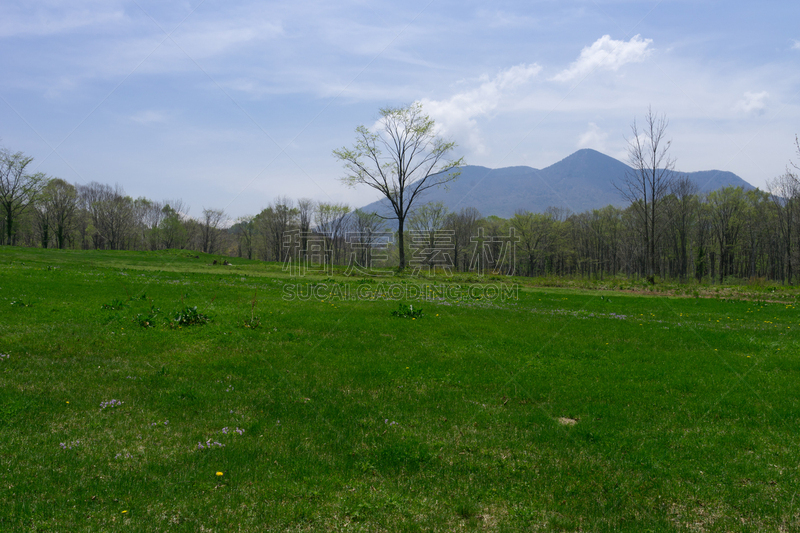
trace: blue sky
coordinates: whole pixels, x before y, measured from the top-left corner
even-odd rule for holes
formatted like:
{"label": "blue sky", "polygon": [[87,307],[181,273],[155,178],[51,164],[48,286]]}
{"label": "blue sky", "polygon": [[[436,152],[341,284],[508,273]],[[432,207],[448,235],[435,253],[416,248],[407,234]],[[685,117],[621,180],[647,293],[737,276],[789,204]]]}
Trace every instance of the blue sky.
{"label": "blue sky", "polygon": [[783,1],[572,1],[478,2],[415,1],[268,2],[70,0],[5,0],[0,6],[0,144],[34,157],[36,170],[77,183],[96,181],[122,185],[128,194],[156,199],[182,198],[197,216],[204,207],[224,208],[232,217],[257,213],[279,195],[363,205],[377,198],[371,189],[348,189],[337,180],[344,173],[330,151],[353,143],[355,126],[374,123],[379,108],[420,102],[469,163],[496,168],[523,164],[542,169],[582,147],[593,148],[624,161],[632,119],[641,119],[649,106],[670,119],[668,133],[678,170],[728,169],[761,188],[795,159],[794,141],[800,122],[800,3]]}

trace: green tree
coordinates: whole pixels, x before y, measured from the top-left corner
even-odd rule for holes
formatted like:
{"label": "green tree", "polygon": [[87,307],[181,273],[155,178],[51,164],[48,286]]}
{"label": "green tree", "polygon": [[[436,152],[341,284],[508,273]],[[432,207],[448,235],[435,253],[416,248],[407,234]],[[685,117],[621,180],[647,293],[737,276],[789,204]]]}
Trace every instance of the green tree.
{"label": "green tree", "polygon": [[734,274],[733,263],[735,248],[739,240],[739,235],[744,223],[742,215],[745,207],[744,193],[742,188],[729,186],[709,193],[708,198],[708,203],[711,209],[711,225],[719,247],[719,269],[718,274],[720,283],[724,282],[724,276]]}
{"label": "green tree", "polygon": [[455,159],[448,158],[456,145],[436,135],[434,120],[424,114],[421,104],[416,103],[406,107],[381,109],[377,127],[374,131],[363,125],[356,128],[356,141],[354,146],[333,151],[333,155],[344,164],[347,174],[341,181],[352,187],[366,185],[380,192],[389,202],[394,215],[383,218],[397,220],[398,228],[399,270],[404,270],[406,265],[404,239],[404,228],[406,219],[415,202],[425,191],[456,179],[460,173],[459,167],[464,165],[463,158]]}
{"label": "green tree", "polygon": [[158,226],[161,245],[165,248],[177,248],[182,249],[186,246],[188,238],[188,232],[183,220],[183,216],[181,213],[183,206],[182,202],[173,203],[176,207],[172,207],[169,203],[162,208],[163,216]]}
{"label": "green tree", "polygon": [[238,240],[238,245],[239,257],[245,257],[248,259],[253,259],[253,247],[256,230],[255,217],[252,215],[245,215],[237,219],[236,223],[232,226],[231,230]]}

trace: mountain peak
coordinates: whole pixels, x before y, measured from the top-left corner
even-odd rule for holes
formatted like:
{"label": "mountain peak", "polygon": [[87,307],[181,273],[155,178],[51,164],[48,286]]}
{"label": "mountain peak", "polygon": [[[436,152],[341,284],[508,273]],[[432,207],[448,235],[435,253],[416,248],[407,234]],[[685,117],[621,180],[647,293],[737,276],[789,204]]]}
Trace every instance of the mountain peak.
{"label": "mountain peak", "polygon": [[[497,169],[475,166],[464,166],[458,179],[444,187],[430,189],[416,206],[429,202],[442,202],[452,211],[457,211],[464,207],[476,207],[483,216],[496,215],[507,219],[520,209],[543,213],[550,206],[565,207],[577,213],[612,205],[624,208],[628,203],[614,186],[632,169],[628,165],[596,150],[585,148],[577,151],[554,164],[540,170],[524,166],[516,166]],[[731,172],[711,171],[680,173],[695,181],[702,191],[708,191],[731,185],[742,186],[746,191],[754,187]],[[387,212],[383,200],[362,208],[370,211]]]}

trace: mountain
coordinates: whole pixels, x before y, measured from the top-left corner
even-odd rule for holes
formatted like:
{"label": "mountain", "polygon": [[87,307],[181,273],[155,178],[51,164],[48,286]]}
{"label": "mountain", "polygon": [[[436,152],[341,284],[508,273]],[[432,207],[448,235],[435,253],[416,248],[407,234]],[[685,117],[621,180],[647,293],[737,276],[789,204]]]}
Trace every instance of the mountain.
{"label": "mountain", "polygon": [[[519,166],[494,169],[478,166],[464,166],[459,178],[445,187],[430,189],[416,204],[441,201],[452,211],[457,211],[464,207],[475,206],[483,216],[494,215],[506,218],[511,217],[517,209],[524,209],[534,212],[543,212],[550,206],[565,207],[577,213],[612,205],[623,207],[629,204],[614,186],[631,170],[629,166],[613,158],[591,149],[583,149],[550,166],[540,170],[524,166]],[[688,176],[705,192],[728,186],[740,186],[747,190],[755,188],[732,172],[711,170],[679,174]],[[388,214],[388,204],[385,200],[366,205],[363,210]]]}

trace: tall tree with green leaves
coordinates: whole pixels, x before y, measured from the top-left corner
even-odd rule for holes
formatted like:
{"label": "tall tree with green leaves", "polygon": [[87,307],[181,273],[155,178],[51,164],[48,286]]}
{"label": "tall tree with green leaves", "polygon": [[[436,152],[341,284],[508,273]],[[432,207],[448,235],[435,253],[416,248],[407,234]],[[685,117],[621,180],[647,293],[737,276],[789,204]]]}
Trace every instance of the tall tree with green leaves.
{"label": "tall tree with green leaves", "polygon": [[406,107],[381,109],[379,119],[374,129],[361,125],[356,130],[356,141],[353,147],[334,150],[333,155],[342,162],[347,172],[342,181],[349,186],[365,185],[379,191],[389,202],[394,215],[383,217],[398,222],[399,271],[406,268],[404,240],[405,221],[415,203],[425,191],[457,179],[464,164],[463,158],[453,159],[449,157],[456,146],[454,142],[447,141],[436,134],[434,120],[424,113],[421,104],[415,103]]}

